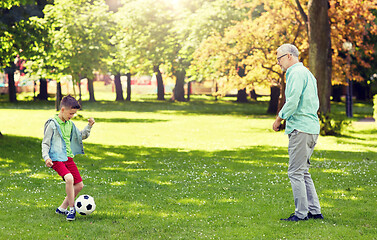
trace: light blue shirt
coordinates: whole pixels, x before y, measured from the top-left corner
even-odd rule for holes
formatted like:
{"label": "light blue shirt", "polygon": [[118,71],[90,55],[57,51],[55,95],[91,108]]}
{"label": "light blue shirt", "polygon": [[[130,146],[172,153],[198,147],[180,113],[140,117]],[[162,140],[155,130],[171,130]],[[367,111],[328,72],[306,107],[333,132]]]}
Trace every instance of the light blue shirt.
{"label": "light blue shirt", "polygon": [[286,74],[286,83],[287,81],[285,92],[286,101],[283,107],[279,113],[279,117],[286,120],[286,125],[285,134],[288,134],[295,130],[311,134],[319,134],[320,126],[318,116],[319,102],[317,90],[317,81],[311,72],[300,62],[288,67]]}

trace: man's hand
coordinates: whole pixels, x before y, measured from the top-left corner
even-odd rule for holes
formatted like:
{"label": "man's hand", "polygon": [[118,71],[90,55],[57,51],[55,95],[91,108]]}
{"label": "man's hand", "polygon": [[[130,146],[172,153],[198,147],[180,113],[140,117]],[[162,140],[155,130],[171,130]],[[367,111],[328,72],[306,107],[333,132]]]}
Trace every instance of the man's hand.
{"label": "man's hand", "polygon": [[45,162],[46,166],[48,167],[52,167],[53,165],[53,163],[51,159],[47,159]]}
{"label": "man's hand", "polygon": [[95,122],[94,118],[89,118],[88,121],[89,122],[89,126],[93,127],[91,126],[93,126]]}
{"label": "man's hand", "polygon": [[282,119],[278,116],[277,115],[275,122],[274,121],[272,129],[275,131],[279,131],[280,129],[281,121],[284,119]]}

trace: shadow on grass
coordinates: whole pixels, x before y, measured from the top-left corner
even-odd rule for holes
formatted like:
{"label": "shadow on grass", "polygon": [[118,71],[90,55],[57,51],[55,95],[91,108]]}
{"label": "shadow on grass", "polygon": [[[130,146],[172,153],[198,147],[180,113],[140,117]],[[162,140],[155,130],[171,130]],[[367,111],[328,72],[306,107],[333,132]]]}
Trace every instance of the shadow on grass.
{"label": "shadow on grass", "polygon": [[[145,119],[127,118],[97,118],[96,116],[95,120],[98,122],[102,122],[119,123],[150,123],[163,122],[167,122],[170,120],[162,119]],[[89,118],[87,118],[80,114],[81,115],[76,116],[75,119],[76,120],[81,120],[85,121]]]}
{"label": "shadow on grass", "polygon": [[[337,139],[337,143],[340,144],[345,144],[361,146],[368,147],[373,147],[373,143],[368,142],[369,141],[376,141],[377,139],[375,138],[365,138],[349,137],[351,138],[341,139]],[[357,140],[359,141],[354,141]],[[365,142],[366,140],[367,142]]]}
{"label": "shadow on grass", "polygon": [[[229,114],[234,115],[252,115],[256,117],[270,117],[267,113],[268,102],[262,101],[258,102],[240,103],[229,101],[193,100],[189,102],[171,102],[167,101],[147,100],[149,101],[129,102],[102,101],[92,102],[88,102],[84,101],[82,105],[84,111],[91,111],[93,110],[101,112],[115,111],[144,112],[160,112],[164,113],[173,112],[176,114],[200,114],[221,115],[225,115]],[[55,109],[55,103],[51,101],[42,102],[40,101],[32,102],[24,101],[20,101],[16,103],[0,102],[0,106],[5,109],[51,109],[51,110]]]}
{"label": "shadow on grass", "polygon": [[366,130],[350,131],[350,133],[365,134],[369,135],[373,135],[377,134],[377,124],[375,129]]}
{"label": "shadow on grass", "polygon": [[[353,131],[348,131],[350,132],[348,133],[352,135],[345,134],[344,134],[337,136],[337,142],[340,143],[344,142],[348,144],[361,145],[367,146],[369,145],[370,147],[370,144],[366,143],[367,144],[360,143],[360,141],[376,141],[377,139],[376,135],[377,133],[377,129],[371,129],[367,130],[363,130]],[[356,135],[361,135],[364,137],[360,137]],[[358,141],[353,141],[355,140],[360,140]]]}
{"label": "shadow on grass", "polygon": [[[213,234],[217,232],[216,226],[231,226],[239,230],[244,226],[271,223],[271,219],[280,219],[294,210],[291,189],[287,175],[288,158],[287,149],[267,146],[261,146],[225,151],[190,151],[182,149],[162,148],[152,148],[136,146],[107,146],[95,144],[85,144],[86,155],[77,156],[75,160],[84,179],[85,189],[81,192],[94,196],[97,206],[96,212],[85,220],[95,223],[97,221],[111,221],[115,229],[118,222],[145,226],[166,229],[171,228],[169,234],[179,233],[182,228],[201,229],[203,222],[211,226],[205,234]],[[335,151],[314,151],[311,172],[329,221],[333,221],[330,215],[341,210],[346,215],[354,216],[355,206],[372,211],[375,206],[373,201],[367,201],[376,194],[376,153],[366,153]],[[22,208],[28,205],[33,205],[51,211],[59,204],[64,193],[62,184],[57,190],[56,186],[63,183],[55,172],[45,167],[41,157],[41,140],[36,138],[12,136],[5,136],[0,139],[0,176],[7,181],[0,181],[2,196],[10,200],[2,202],[8,207],[17,207]],[[365,223],[373,221],[376,216],[373,212],[363,218]],[[46,209],[46,202],[38,203],[39,199],[49,199],[51,209]],[[50,197],[58,195],[59,199]],[[260,219],[256,223],[253,219]],[[270,210],[272,205],[275,211]]]}

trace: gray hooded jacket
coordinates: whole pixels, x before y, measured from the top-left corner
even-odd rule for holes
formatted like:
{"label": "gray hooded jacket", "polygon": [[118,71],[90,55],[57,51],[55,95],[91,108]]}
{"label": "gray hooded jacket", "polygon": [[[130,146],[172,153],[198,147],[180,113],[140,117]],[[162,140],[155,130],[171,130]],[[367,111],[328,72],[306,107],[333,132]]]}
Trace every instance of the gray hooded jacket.
{"label": "gray hooded jacket", "polygon": [[[49,118],[45,124],[44,129],[44,137],[42,141],[42,156],[44,160],[50,159],[53,161],[68,161],[66,146],[59,123],[53,118]],[[74,155],[80,154],[84,154],[83,145],[82,140],[88,138],[92,127],[88,125],[80,132],[72,121],[72,128],[70,140],[71,142],[71,150]]]}

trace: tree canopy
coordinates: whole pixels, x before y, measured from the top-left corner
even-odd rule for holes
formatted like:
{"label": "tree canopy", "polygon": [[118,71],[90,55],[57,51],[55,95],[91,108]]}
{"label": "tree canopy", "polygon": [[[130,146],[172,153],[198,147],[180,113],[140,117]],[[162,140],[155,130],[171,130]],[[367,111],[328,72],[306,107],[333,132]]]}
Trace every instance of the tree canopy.
{"label": "tree canopy", "polygon": [[[181,95],[186,76],[191,81],[214,80],[219,83],[220,93],[224,94],[231,89],[251,89],[259,85],[269,86],[274,85],[284,87],[284,76],[276,63],[276,48],[284,43],[294,43],[301,52],[300,60],[310,67],[309,54],[310,43],[309,38],[310,5],[314,1],[266,0],[213,0],[209,1],[201,0],[126,0],[122,1],[102,0],[95,1],[83,0],[55,0],[53,5],[51,1],[9,0],[1,2],[0,9],[3,13],[0,18],[1,32],[1,63],[3,67],[9,66],[17,55],[32,62],[29,71],[42,77],[55,77],[58,81],[61,76],[70,75],[76,83],[83,77],[92,78],[95,71],[114,74],[156,74],[164,96],[162,76],[169,75],[176,79]],[[363,69],[367,69],[376,57],[374,39],[377,34],[376,19],[376,5],[373,0],[355,2],[350,0],[330,0],[326,6],[321,6],[327,11],[330,27],[330,42],[332,74],[331,79],[332,83],[344,83],[346,73],[357,81],[369,78]],[[347,53],[342,48],[343,42],[351,42],[354,47],[352,52],[351,71],[348,71],[345,57]]]}
{"label": "tree canopy", "polygon": [[[309,52],[308,29],[308,6],[302,1],[297,0],[296,4],[289,0],[269,1],[260,0],[251,2],[239,0],[236,4],[249,10],[247,19],[236,22],[222,33],[217,32],[208,37],[195,52],[195,59],[191,67],[197,71],[198,75],[203,76],[208,79],[222,79],[223,84],[228,87],[223,88],[224,92],[230,88],[243,88],[247,87],[251,89],[257,84],[284,84],[283,76],[276,62],[276,48],[284,43],[291,43],[296,45],[301,53],[300,60],[311,67],[308,62]],[[361,1],[356,4],[352,1],[329,1],[328,15],[330,20],[331,30],[332,62],[334,70],[331,78],[333,83],[341,83],[345,81],[344,71],[345,61],[342,44],[347,41],[352,42],[355,47],[353,53],[354,65],[368,66],[366,59],[371,58],[374,53],[373,44],[368,40],[371,35],[377,35],[375,17],[371,10],[376,9],[375,2],[371,1]],[[357,72],[352,72],[353,78],[359,80],[361,75]]]}

